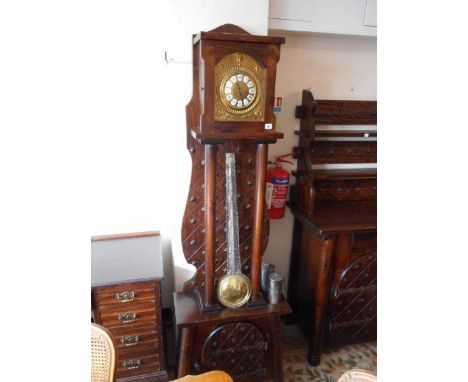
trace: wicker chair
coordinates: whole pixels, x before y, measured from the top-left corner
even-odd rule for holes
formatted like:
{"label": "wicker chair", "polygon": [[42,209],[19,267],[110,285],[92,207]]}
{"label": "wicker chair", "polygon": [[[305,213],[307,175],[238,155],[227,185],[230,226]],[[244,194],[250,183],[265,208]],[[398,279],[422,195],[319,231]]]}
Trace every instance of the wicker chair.
{"label": "wicker chair", "polygon": [[114,382],[115,354],[115,348],[113,338],[109,331],[102,326],[92,323],[91,326],[91,382]]}

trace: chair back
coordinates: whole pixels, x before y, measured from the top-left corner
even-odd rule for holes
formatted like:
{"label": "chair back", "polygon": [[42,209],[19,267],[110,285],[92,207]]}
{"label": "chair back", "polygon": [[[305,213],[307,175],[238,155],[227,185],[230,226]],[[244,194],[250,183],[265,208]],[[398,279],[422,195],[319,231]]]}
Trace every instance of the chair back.
{"label": "chair back", "polygon": [[91,326],[91,382],[114,382],[115,354],[115,348],[113,339],[109,331],[102,326],[92,323]]}

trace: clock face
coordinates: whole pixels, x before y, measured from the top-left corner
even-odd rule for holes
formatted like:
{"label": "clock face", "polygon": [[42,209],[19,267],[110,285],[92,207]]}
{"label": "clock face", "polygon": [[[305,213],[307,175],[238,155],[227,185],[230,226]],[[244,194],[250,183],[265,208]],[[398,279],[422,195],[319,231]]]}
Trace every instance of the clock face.
{"label": "clock face", "polygon": [[244,109],[251,105],[255,100],[257,93],[257,87],[253,79],[247,74],[240,72],[233,75],[223,83],[223,95],[226,102],[230,104],[232,108],[239,110]]}
{"label": "clock face", "polygon": [[264,116],[264,91],[265,69],[250,56],[243,53],[237,52],[226,56],[215,66],[215,120],[224,121],[262,121]]}

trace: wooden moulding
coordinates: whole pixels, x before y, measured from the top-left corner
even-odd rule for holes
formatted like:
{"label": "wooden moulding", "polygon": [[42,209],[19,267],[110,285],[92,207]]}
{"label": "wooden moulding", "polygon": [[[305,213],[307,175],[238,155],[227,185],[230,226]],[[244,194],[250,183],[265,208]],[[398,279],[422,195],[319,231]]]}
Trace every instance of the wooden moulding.
{"label": "wooden moulding", "polygon": [[146,232],[124,233],[115,234],[101,235],[91,236],[91,241],[111,240],[126,239],[145,237],[157,236],[161,236],[159,231],[146,231]]}
{"label": "wooden moulding", "polygon": [[236,25],[232,24],[224,24],[210,31],[206,32],[201,32],[193,37],[193,42],[195,43],[201,39],[204,40],[212,40],[227,41],[244,42],[260,44],[284,44],[285,40],[283,37],[261,36],[252,35],[240,27]]}

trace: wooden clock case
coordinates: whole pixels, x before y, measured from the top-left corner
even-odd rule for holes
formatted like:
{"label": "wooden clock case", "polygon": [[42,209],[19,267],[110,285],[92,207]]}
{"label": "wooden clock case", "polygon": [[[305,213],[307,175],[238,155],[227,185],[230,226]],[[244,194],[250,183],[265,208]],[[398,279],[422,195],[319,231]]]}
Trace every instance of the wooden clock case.
{"label": "wooden clock case", "polygon": [[[194,277],[185,283],[183,292],[174,293],[174,307],[178,338],[177,378],[216,369],[226,371],[237,381],[272,379],[282,381],[280,329],[280,316],[290,313],[290,307],[285,300],[275,305],[267,304],[260,291],[260,272],[261,258],[268,242],[268,219],[265,200],[266,170],[268,150],[268,144],[273,143],[284,135],[275,130],[275,117],[273,111],[276,68],[284,38],[252,35],[235,25],[227,24],[208,32],[203,32],[193,37],[193,96],[186,109],[187,121],[187,146],[192,158],[192,173],[188,198],[182,226],[182,247],[186,261],[197,268]],[[263,121],[234,120],[222,121],[214,119],[215,92],[215,67],[220,60],[232,53],[241,53],[251,56],[265,68]],[[237,309],[229,309],[221,306],[216,297],[216,285],[226,271],[225,156],[226,151],[235,153],[237,169],[237,185],[240,257],[242,272],[250,278],[252,286],[252,296],[247,305]]]}
{"label": "wooden clock case", "polygon": [[[203,32],[193,37],[193,92],[192,99],[186,108],[188,129],[193,138],[203,143],[212,142],[221,142],[225,140],[256,139],[272,143],[277,139],[282,138],[283,134],[273,130],[265,130],[265,123],[271,123],[274,127],[275,119],[273,110],[276,73],[276,65],[280,57],[280,45],[285,42],[282,37],[253,36],[235,25],[227,24],[208,32]],[[265,90],[265,100],[264,121],[216,121],[214,116],[215,94],[215,65],[228,54],[241,52],[252,57],[266,69]]]}

